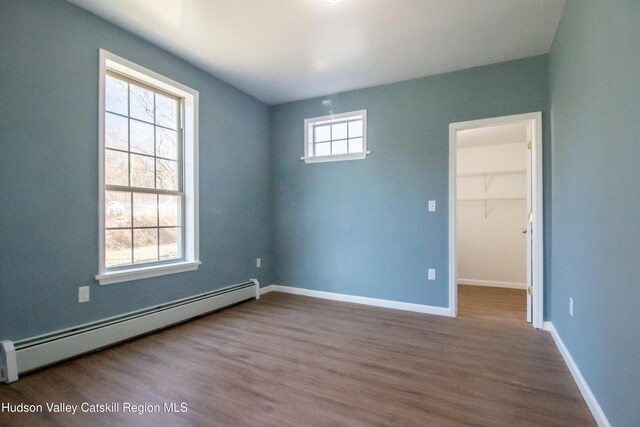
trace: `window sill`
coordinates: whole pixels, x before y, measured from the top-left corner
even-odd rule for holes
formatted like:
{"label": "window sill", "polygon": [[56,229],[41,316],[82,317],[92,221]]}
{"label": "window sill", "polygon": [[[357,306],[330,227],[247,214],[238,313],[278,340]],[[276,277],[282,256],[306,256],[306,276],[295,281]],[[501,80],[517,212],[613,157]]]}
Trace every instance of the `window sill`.
{"label": "window sill", "polygon": [[317,163],[339,161],[356,160],[360,160],[365,159],[368,154],[372,154],[370,150],[365,152],[355,154],[337,155],[318,156],[312,157],[301,157],[301,160],[305,160],[305,163]]}
{"label": "window sill", "polygon": [[142,267],[131,268],[126,270],[114,271],[94,276],[100,285],[106,285],[142,279],[178,273],[197,270],[202,262],[198,261],[181,261],[175,263]]}

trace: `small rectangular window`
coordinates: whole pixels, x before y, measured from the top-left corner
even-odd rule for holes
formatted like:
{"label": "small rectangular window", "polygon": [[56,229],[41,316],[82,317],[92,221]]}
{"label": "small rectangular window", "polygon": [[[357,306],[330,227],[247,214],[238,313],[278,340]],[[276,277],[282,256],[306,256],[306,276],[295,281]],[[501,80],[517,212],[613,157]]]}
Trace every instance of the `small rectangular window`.
{"label": "small rectangular window", "polygon": [[368,153],[367,148],[366,134],[367,124],[367,110],[361,110],[352,112],[307,119],[305,121],[305,143],[303,160],[308,163],[323,162],[331,161],[364,159]]}

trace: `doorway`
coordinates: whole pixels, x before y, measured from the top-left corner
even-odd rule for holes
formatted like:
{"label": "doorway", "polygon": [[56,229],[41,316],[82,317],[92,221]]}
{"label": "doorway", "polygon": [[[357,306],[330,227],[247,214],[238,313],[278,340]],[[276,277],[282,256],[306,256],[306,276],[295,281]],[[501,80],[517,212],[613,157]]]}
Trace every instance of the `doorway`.
{"label": "doorway", "polygon": [[[543,328],[543,310],[542,253],[543,243],[542,220],[542,133],[541,113],[534,113],[455,123],[450,124],[449,229],[449,282],[450,316],[458,316],[459,284],[465,305],[470,300],[482,301],[482,297],[493,298],[497,301],[510,301],[511,307],[499,306],[497,315],[519,316],[518,310],[522,311],[522,316],[536,328]],[[514,308],[513,301],[522,301],[522,306]],[[524,295],[521,299],[515,295]]]}

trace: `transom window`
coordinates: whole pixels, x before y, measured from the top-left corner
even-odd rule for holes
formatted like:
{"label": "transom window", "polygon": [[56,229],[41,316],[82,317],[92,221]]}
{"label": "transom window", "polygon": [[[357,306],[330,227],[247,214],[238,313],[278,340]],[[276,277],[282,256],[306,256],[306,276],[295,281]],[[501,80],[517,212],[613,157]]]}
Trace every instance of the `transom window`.
{"label": "transom window", "polygon": [[199,266],[197,237],[197,92],[107,52],[101,50],[101,80],[103,84],[101,98],[101,199],[100,226],[101,248],[100,271],[96,278],[102,284],[106,284],[191,270]]}
{"label": "transom window", "polygon": [[366,110],[314,118],[305,120],[305,155],[303,159],[307,162],[316,162],[363,159],[369,154],[367,150],[366,129]]}

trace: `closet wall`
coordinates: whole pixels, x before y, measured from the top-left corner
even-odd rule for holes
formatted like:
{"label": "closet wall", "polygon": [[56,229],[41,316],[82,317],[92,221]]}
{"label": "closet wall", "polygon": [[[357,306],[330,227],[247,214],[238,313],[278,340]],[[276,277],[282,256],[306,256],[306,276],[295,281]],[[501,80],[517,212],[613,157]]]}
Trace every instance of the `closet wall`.
{"label": "closet wall", "polygon": [[526,226],[526,174],[527,148],[524,135],[522,141],[506,143],[498,141],[478,142],[474,143],[472,139],[464,146],[458,146],[457,155],[457,222],[458,284],[526,288],[526,236],[523,232]]}

